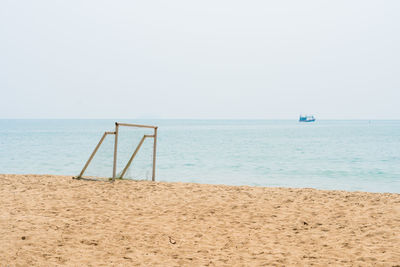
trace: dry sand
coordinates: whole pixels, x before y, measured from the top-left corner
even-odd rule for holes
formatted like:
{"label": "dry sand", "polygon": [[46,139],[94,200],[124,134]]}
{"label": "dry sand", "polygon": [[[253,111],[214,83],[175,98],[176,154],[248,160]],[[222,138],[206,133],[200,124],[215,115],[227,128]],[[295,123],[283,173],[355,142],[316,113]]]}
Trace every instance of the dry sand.
{"label": "dry sand", "polygon": [[391,266],[400,264],[400,194],[386,194],[305,189],[246,187],[137,181],[93,182],[74,180],[66,176],[32,175],[0,175],[0,266],[46,266],[59,265],[82,266],[132,266],[136,265],[189,266],[286,266],[290,265]]}

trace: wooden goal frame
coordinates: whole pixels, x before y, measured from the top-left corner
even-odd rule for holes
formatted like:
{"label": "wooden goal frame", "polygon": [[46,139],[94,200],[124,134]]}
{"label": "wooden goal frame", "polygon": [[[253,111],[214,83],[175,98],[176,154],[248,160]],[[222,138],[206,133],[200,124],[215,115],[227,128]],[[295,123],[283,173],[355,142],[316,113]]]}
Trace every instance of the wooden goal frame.
{"label": "wooden goal frame", "polygon": [[[114,145],[113,166],[112,181],[115,181],[116,178],[123,178],[131,164],[146,138],[153,138],[154,141],[153,144],[152,181],[155,181],[156,173],[156,156],[157,138],[157,134],[158,126],[144,125],[127,123],[123,123],[115,122],[115,132],[105,132],[98,143],[78,176],[72,178],[79,179],[94,180],[98,179],[92,179],[84,178],[83,175],[99,148],[103,142],[107,135],[114,135]],[[120,177],[117,177],[116,173],[117,171],[117,162],[118,142],[119,126],[129,127],[144,128],[148,128],[153,129],[154,133],[151,135],[144,135],[135,149],[120,175]]]}

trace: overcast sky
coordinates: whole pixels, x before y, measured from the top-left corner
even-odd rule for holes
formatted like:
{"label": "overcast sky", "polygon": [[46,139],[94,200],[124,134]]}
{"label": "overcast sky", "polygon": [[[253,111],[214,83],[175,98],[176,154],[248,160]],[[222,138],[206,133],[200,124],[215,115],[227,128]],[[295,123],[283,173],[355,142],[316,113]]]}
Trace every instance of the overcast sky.
{"label": "overcast sky", "polygon": [[26,1],[0,0],[0,118],[215,118],[294,119],[301,113],[311,113],[322,119],[400,119],[400,1],[338,1],[248,1],[188,0],[151,1],[47,0]]}

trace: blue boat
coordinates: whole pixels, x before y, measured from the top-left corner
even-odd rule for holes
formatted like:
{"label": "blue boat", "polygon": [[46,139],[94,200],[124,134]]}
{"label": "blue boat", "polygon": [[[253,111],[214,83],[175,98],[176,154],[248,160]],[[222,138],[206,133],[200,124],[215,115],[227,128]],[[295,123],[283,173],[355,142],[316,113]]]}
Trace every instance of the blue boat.
{"label": "blue boat", "polygon": [[300,115],[299,123],[300,122],[313,122],[315,121],[315,117],[312,115],[304,115],[306,116]]}

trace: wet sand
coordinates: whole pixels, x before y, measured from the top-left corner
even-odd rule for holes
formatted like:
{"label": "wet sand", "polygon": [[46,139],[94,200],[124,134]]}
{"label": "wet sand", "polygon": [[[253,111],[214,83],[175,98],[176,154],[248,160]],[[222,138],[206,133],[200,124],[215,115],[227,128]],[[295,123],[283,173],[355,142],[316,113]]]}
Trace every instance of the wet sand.
{"label": "wet sand", "polygon": [[35,175],[0,175],[0,266],[53,266],[58,265],[81,266],[133,266],[137,265],[156,266],[286,266],[290,265],[343,266],[391,266],[400,265],[400,194],[390,194],[302,189],[212,185],[136,181],[96,182],[74,180],[67,176]]}

